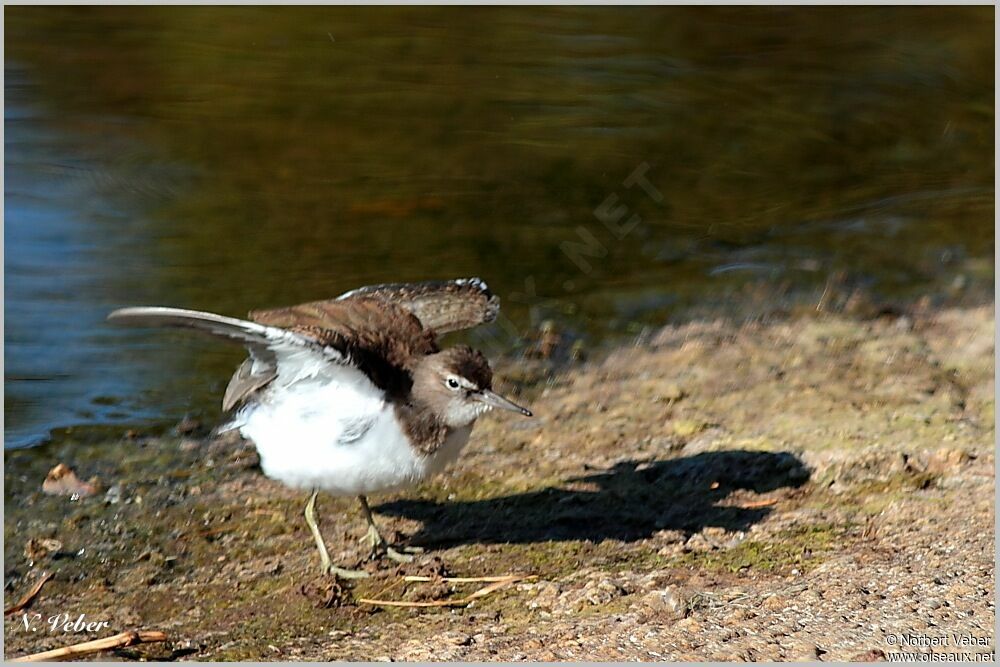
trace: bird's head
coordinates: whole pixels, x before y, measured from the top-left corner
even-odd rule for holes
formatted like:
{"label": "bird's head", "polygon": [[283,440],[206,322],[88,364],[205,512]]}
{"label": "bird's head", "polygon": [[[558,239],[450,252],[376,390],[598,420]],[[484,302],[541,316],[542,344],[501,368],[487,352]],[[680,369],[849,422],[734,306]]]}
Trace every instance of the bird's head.
{"label": "bird's head", "polygon": [[432,410],[451,428],[461,428],[472,424],[478,416],[493,408],[500,408],[528,416],[532,415],[531,411],[514,403],[491,390],[492,370],[483,354],[466,346],[456,346],[423,358],[414,371],[413,395],[415,400],[425,405]]}

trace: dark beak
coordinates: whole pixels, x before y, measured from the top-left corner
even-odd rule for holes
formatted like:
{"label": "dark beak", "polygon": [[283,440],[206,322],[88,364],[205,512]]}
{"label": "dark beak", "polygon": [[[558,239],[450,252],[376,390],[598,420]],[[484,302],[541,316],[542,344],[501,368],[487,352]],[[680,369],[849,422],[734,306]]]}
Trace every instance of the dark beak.
{"label": "dark beak", "polygon": [[520,406],[492,391],[487,389],[472,394],[473,397],[489,406],[510,411],[515,412],[527,417],[533,416],[532,412],[526,408]]}

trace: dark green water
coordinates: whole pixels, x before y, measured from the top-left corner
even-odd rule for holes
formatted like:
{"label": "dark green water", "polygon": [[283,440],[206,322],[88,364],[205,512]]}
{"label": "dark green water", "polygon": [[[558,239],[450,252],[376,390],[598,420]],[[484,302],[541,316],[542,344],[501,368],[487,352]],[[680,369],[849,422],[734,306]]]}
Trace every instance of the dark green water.
{"label": "dark green water", "polygon": [[213,409],[240,352],[192,336],[109,328],[102,318],[119,305],[156,303],[241,314],[250,308],[324,298],[372,282],[480,275],[502,296],[508,321],[495,332],[509,343],[547,317],[591,343],[634,334],[638,324],[735,311],[755,289],[814,300],[834,275],[883,298],[904,301],[962,284],[992,292],[994,235],[994,8],[186,8],[6,8],[5,13],[5,434],[8,447],[37,443],[54,427],[95,423],[149,423]]}

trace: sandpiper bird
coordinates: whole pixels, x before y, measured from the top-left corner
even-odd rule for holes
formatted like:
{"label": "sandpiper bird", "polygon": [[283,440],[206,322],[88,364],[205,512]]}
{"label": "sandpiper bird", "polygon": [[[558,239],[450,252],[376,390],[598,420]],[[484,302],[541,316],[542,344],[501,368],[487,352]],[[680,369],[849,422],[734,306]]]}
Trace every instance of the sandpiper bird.
{"label": "sandpiper bird", "polygon": [[138,326],[167,326],[192,328],[244,344],[250,354],[231,379],[224,394],[223,409],[235,414],[223,430],[236,429],[256,445],[264,474],[290,486],[311,491],[304,515],[316,544],[324,572],[347,578],[368,576],[366,572],[333,566],[315,518],[317,492],[358,496],[369,527],[366,536],[374,553],[405,562],[413,559],[385,542],[375,524],[365,495],[413,485],[433,475],[456,458],[468,440],[474,421],[494,406],[530,417],[532,412],[491,391],[492,371],[483,353],[462,345],[439,350],[436,334],[473,327],[494,320],[500,303],[481,279],[473,279],[367,286],[331,299],[278,309],[251,311],[248,321],[205,312],[163,307],[132,307],[112,311],[108,320]]}

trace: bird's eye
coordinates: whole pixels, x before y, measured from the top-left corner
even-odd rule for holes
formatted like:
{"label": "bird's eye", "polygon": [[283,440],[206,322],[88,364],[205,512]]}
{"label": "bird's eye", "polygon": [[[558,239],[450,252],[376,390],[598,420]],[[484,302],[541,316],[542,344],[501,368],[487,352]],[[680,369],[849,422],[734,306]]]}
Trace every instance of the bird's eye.
{"label": "bird's eye", "polygon": [[460,384],[457,379],[451,377],[447,379],[446,383],[449,388],[454,390],[459,388]]}

